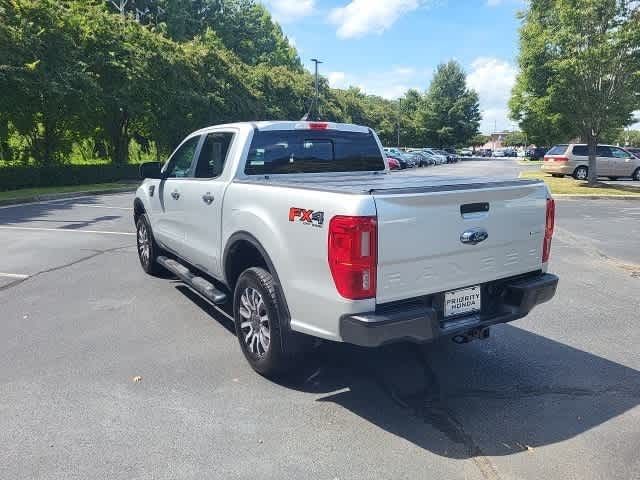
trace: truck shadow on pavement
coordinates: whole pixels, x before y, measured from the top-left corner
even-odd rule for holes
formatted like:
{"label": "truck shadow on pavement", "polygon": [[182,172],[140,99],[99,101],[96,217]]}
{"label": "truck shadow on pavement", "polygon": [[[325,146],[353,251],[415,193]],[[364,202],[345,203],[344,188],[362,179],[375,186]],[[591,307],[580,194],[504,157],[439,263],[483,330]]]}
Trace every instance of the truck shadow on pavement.
{"label": "truck shadow on pavement", "polygon": [[[420,447],[442,456],[460,459],[509,455],[568,440],[632,409],[640,403],[640,372],[628,367],[511,325],[492,327],[492,338],[465,345],[456,345],[446,340],[427,345],[400,343],[373,349],[361,348],[346,344],[325,342],[300,362],[302,368],[278,382],[282,387],[311,394],[320,402],[334,403],[388,432],[405,439]],[[178,286],[178,290],[190,298],[234,336],[233,323],[187,288]]]}
{"label": "truck shadow on pavement", "polygon": [[[74,207],[99,207],[103,202],[102,198],[91,196],[86,197],[65,199],[45,202],[13,205],[0,208],[0,225],[9,225],[18,226],[22,224],[35,224],[32,226],[42,226],[63,229],[76,230],[94,226],[103,222],[111,222],[119,219],[126,215],[131,216],[128,211],[120,214],[90,216],[81,219],[75,218],[79,213],[74,211]],[[64,215],[70,211],[72,218],[64,218]],[[57,218],[61,214],[63,218]]]}
{"label": "truck shadow on pavement", "polygon": [[336,403],[385,430],[439,455],[455,458],[508,455],[567,440],[622,414],[640,404],[640,372],[600,357],[510,325],[504,325],[493,328],[494,339],[461,346],[445,341],[429,345],[398,344],[370,350],[341,345],[325,345],[325,351],[320,353],[315,371],[298,383],[284,384],[291,388],[318,394],[328,393],[318,401]]}

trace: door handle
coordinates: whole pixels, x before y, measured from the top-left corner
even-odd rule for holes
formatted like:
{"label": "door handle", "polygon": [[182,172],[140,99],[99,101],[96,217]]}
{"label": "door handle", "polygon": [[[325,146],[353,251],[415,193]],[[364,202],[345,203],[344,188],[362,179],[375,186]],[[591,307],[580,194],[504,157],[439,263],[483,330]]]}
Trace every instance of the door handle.
{"label": "door handle", "polygon": [[174,198],[172,199],[178,200],[180,197],[180,193],[177,191],[173,191],[171,194],[171,196]]}
{"label": "door handle", "polygon": [[203,201],[208,205],[209,205],[214,201],[214,197],[209,191],[202,196]]}

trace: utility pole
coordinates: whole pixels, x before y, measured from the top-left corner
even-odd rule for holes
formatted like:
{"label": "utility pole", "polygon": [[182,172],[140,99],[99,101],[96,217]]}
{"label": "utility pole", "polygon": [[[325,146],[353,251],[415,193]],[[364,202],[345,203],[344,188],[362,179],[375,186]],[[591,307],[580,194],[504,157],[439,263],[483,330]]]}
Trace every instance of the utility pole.
{"label": "utility pole", "polygon": [[[318,69],[318,65],[324,63],[316,58],[312,58],[311,61],[315,63],[315,93],[314,104],[316,108],[317,115],[317,119],[319,119],[318,96],[319,98],[319,84]],[[312,109],[310,111],[312,114]]]}
{"label": "utility pole", "polygon": [[400,146],[401,124],[401,104],[402,98],[399,98],[398,103],[398,111],[397,132],[397,147],[399,150]]}

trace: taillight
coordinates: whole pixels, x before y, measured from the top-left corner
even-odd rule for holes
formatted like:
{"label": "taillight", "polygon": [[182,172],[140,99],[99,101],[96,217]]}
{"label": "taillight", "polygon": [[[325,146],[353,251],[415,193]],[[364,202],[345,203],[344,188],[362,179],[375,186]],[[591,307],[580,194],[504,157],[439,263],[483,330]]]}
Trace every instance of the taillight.
{"label": "taillight", "polygon": [[377,220],[375,216],[336,216],[331,219],[329,226],[328,251],[328,259],[330,268],[337,291],[345,298],[354,300],[370,298],[374,298],[376,294],[377,258]]}
{"label": "taillight", "polygon": [[544,157],[544,161],[549,161],[564,162],[568,162],[569,158],[566,156],[556,156],[552,157]]}
{"label": "taillight", "polygon": [[551,243],[554,231],[555,217],[555,202],[553,198],[548,198],[546,205],[546,218],[543,245],[542,259],[542,263],[548,262],[550,257]]}
{"label": "taillight", "polygon": [[310,122],[309,125],[309,129],[314,130],[324,130],[328,129],[328,123],[324,122]]}

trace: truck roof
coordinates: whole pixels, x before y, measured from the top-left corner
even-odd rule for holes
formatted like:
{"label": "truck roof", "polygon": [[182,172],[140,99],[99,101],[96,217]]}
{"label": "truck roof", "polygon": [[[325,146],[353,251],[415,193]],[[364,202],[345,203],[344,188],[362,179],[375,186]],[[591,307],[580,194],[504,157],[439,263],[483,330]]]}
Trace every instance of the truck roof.
{"label": "truck roof", "polygon": [[289,130],[332,130],[356,132],[365,133],[369,133],[370,129],[369,127],[352,124],[321,121],[256,121],[254,122],[240,122],[210,126],[201,129],[193,134],[200,134],[205,133],[210,130],[222,128],[230,128],[243,129],[247,128],[256,129],[262,131]]}

